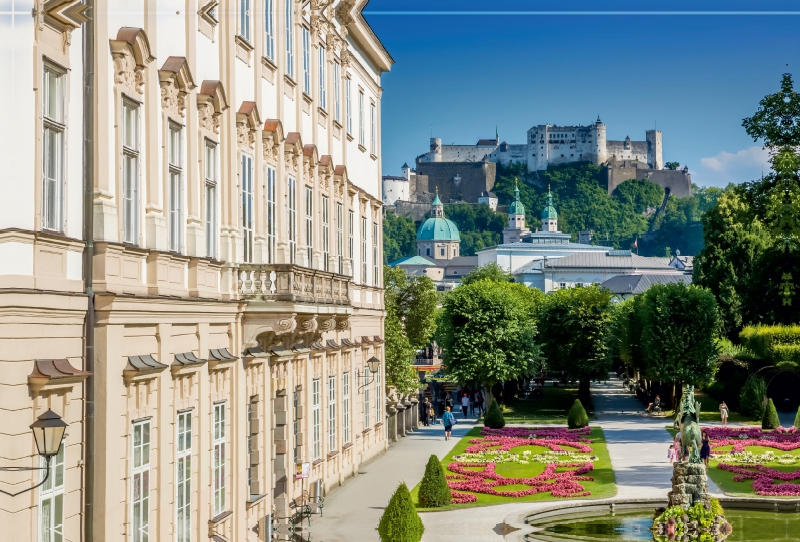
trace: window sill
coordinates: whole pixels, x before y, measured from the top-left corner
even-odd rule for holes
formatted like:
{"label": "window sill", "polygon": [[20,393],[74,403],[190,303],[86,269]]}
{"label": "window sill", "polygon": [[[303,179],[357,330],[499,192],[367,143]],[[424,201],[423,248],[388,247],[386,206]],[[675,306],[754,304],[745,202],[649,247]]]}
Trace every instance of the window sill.
{"label": "window sill", "polygon": [[328,114],[326,110],[322,107],[318,107],[317,109],[318,113],[322,118],[326,119],[328,118]]}
{"label": "window sill", "polygon": [[358,144],[358,149],[362,152],[366,152],[367,149],[366,148],[363,144]]}
{"label": "window sill", "polygon": [[352,142],[354,139],[354,137],[349,133],[348,132],[347,137],[348,141]]}
{"label": "window sill", "polygon": [[374,428],[377,430],[378,429],[382,426],[383,426],[383,422],[378,422],[380,423],[375,424]]}
{"label": "window sill", "polygon": [[254,495],[250,495],[246,502],[248,503],[246,504],[254,504],[268,495],[268,493],[263,493],[265,494]]}
{"label": "window sill", "polygon": [[334,119],[333,122],[334,127],[335,127],[341,130],[342,129],[342,125],[339,120]]}
{"label": "window sill", "polygon": [[372,428],[368,428],[364,430],[363,429],[362,434],[364,434],[368,433],[372,431]]}
{"label": "window sill", "polygon": [[376,159],[377,161],[377,155],[376,155],[372,153],[370,153],[370,158],[375,161]]}
{"label": "window sill", "polygon": [[312,466],[316,466],[324,462],[325,461],[321,458],[312,462]]}
{"label": "window sill", "polygon": [[245,63],[249,66],[251,65],[252,55],[254,50],[254,46],[250,42],[240,35],[236,35],[235,39],[236,47],[236,56]]}
{"label": "window sill", "polygon": [[233,514],[232,510],[231,510],[221,513],[209,520],[209,523],[217,524],[224,520]]}
{"label": "window sill", "polygon": [[293,90],[297,85],[296,81],[289,75],[285,73],[284,78],[285,83],[289,85]]}
{"label": "window sill", "polygon": [[327,459],[329,459],[329,460],[333,458],[339,454],[339,453],[338,449],[327,454]]}
{"label": "window sill", "polygon": [[345,451],[353,446],[353,444],[351,443],[347,443],[343,445],[342,446],[342,451]]}

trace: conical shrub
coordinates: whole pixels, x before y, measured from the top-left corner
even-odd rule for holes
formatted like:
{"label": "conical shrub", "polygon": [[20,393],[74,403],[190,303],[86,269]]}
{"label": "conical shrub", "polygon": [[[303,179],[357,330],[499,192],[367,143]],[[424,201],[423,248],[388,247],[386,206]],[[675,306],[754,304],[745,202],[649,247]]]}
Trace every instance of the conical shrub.
{"label": "conical shrub", "polygon": [[496,400],[493,397],[484,417],[484,426],[495,429],[499,429],[505,427],[505,421],[501,410]]}
{"label": "conical shrub", "polygon": [[568,428],[573,429],[585,427],[589,423],[588,416],[580,400],[576,398],[568,413]]}
{"label": "conical shrub", "polygon": [[451,504],[451,494],[443,468],[437,456],[431,455],[427,464],[425,474],[421,482],[419,492],[419,503],[421,507],[428,508],[442,507]]}
{"label": "conical shrub", "polygon": [[762,422],[762,429],[776,429],[780,426],[780,422],[777,411],[775,407],[772,399],[770,398],[767,405]]}
{"label": "conical shrub", "polygon": [[424,532],[424,526],[412,502],[410,493],[405,483],[401,483],[391,498],[380,520],[377,530],[382,542],[419,542]]}
{"label": "conical shrub", "polygon": [[798,411],[797,413],[793,424],[795,428],[800,429],[800,407],[798,407]]}

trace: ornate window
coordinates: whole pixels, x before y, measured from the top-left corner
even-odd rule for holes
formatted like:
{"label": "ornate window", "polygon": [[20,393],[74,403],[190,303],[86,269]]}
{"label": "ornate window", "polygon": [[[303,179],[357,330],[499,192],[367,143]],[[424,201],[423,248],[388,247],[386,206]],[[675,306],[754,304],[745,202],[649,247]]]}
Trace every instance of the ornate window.
{"label": "ornate window", "polygon": [[364,430],[368,429],[370,425],[370,407],[369,384],[369,369],[365,366],[363,370],[364,386],[364,407],[363,411],[364,413]]}
{"label": "ornate window", "polygon": [[268,259],[269,263],[276,263],[277,259],[276,250],[277,224],[276,191],[276,169],[271,166],[266,166],[266,201],[267,233]]}
{"label": "ornate window", "polygon": [[337,231],[336,244],[336,254],[338,262],[337,273],[344,274],[343,255],[343,204],[337,202],[336,207],[336,227]]}
{"label": "ornate window", "polygon": [[354,253],[354,239],[355,217],[355,213],[351,210],[349,213],[349,233],[348,242],[349,258],[351,262],[351,275],[352,277],[352,272],[355,268]]}
{"label": "ornate window", "polygon": [[139,234],[139,167],[140,139],[139,116],[139,104],[125,98],[122,109],[122,241],[127,243],[138,244]]}
{"label": "ornate window", "polygon": [[65,151],[65,133],[66,129],[65,106],[65,95],[66,75],[65,71],[50,64],[45,64],[43,78],[43,156],[42,229],[62,232],[64,228]]}
{"label": "ornate window", "polygon": [[182,136],[182,127],[170,122],[168,133],[168,199],[169,249],[174,252],[180,252],[182,244],[182,181],[183,167]]}
{"label": "ornate window", "polygon": [[378,226],[377,222],[373,224],[373,239],[372,237],[373,245],[373,285],[377,287],[379,284],[380,273],[379,250],[379,233]]}
{"label": "ornate window", "polygon": [[312,460],[320,459],[321,455],[321,434],[320,385],[320,379],[313,379],[312,382]]}
{"label": "ornate window", "polygon": [[238,34],[249,43],[251,34],[251,0],[239,0]]}
{"label": "ornate window", "polygon": [[334,120],[337,122],[341,122],[340,105],[341,96],[340,98],[341,74],[341,67],[338,62],[334,62],[333,68],[334,74],[333,86],[334,102]]}
{"label": "ornate window", "polygon": [[377,142],[376,119],[376,107],[374,103],[370,103],[370,118],[371,132],[370,151],[372,155],[377,155]]}
{"label": "ornate window", "polygon": [[364,106],[364,93],[360,90],[358,97],[359,128],[359,144],[363,147],[365,144],[365,129]]}
{"label": "ornate window", "polygon": [[351,432],[350,423],[350,372],[345,372],[343,375],[343,431],[343,444],[349,443],[351,439],[350,436]]}
{"label": "ornate window", "polygon": [[351,102],[351,80],[349,77],[345,79],[345,98],[346,120],[346,133],[352,135],[353,129],[352,117]]}
{"label": "ornate window", "polygon": [[296,259],[297,241],[297,186],[296,179],[290,175],[288,178],[288,228],[289,250],[290,263],[295,263]]}
{"label": "ornate window", "polygon": [[361,233],[361,275],[360,279],[362,284],[368,284],[368,274],[367,237],[368,233],[367,228],[367,218],[362,216]]}
{"label": "ornate window", "polygon": [[303,92],[307,95],[311,96],[311,67],[310,44],[310,33],[307,27],[302,27],[302,51],[303,73]]}
{"label": "ornate window", "polygon": [[206,257],[217,259],[217,244],[218,240],[217,217],[217,165],[218,149],[216,144],[207,139],[205,141],[205,201],[206,205],[205,216]]}
{"label": "ornate window", "polygon": [[331,452],[336,450],[336,399],[336,376],[329,376],[328,381],[328,451]]}
{"label": "ornate window", "polygon": [[150,442],[151,424],[150,420],[144,420],[133,424],[132,475],[132,523],[131,528],[133,542],[148,542],[149,538],[150,457]]}
{"label": "ornate window", "polygon": [[306,213],[305,224],[305,230],[307,250],[307,262],[309,267],[313,267],[313,191],[311,187],[305,186],[305,209]]}
{"label": "ornate window", "polygon": [[253,160],[252,156],[245,154],[241,154],[242,216],[243,254],[243,262],[248,263],[253,263],[253,245],[254,225],[253,202]]}
{"label": "ornate window", "polygon": [[274,0],[265,0],[265,56],[275,62],[275,37],[276,35],[274,23]]}
{"label": "ornate window", "polygon": [[[49,476],[44,484],[39,490],[39,542],[62,542],[63,538],[65,478],[64,473],[64,462],[65,446],[63,442],[57,454],[51,461]],[[46,466],[44,460],[41,460],[42,467]]]}
{"label": "ornate window", "polygon": [[213,515],[215,516],[220,514],[226,510],[226,462],[227,458],[226,449],[226,403],[218,403],[213,406],[213,418],[212,435],[213,439],[212,458],[212,491]]}
{"label": "ornate window", "polygon": [[192,527],[191,516],[191,489],[192,468],[191,464],[192,448],[192,412],[178,413],[178,420],[176,470],[176,494],[177,524],[176,528],[177,542],[191,542]]}

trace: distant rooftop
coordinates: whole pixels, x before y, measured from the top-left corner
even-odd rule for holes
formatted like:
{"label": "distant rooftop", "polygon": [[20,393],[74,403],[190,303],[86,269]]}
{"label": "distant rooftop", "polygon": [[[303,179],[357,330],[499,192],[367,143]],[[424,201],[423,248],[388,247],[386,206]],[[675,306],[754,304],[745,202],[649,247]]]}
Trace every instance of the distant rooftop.
{"label": "distant rooftop", "polygon": [[643,293],[653,285],[662,284],[676,284],[680,283],[688,285],[692,283],[692,276],[683,274],[638,274],[634,275],[622,275],[610,278],[601,285],[615,294],[632,294],[637,295]]}

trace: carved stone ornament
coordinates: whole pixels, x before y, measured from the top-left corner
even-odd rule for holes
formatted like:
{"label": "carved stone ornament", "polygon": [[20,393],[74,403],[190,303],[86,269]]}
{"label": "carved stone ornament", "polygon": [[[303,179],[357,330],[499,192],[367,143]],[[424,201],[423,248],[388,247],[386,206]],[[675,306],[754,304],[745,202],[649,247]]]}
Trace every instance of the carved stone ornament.
{"label": "carved stone ornament", "polygon": [[240,148],[251,150],[255,148],[256,136],[256,132],[261,123],[255,102],[248,101],[244,101],[237,112],[236,119],[236,123],[237,141]]}
{"label": "carved stone ornament", "polygon": [[144,30],[137,28],[124,27],[119,30],[116,39],[109,42],[114,66],[114,78],[115,84],[122,86],[125,91],[143,94],[145,81],[145,69],[149,63],[156,59],[150,53],[149,41]]}
{"label": "carved stone ornament", "polygon": [[342,316],[336,316],[336,331],[345,331],[349,329],[350,325],[349,316],[346,315]]}
{"label": "carved stone ornament", "polygon": [[220,81],[212,80],[206,80],[201,83],[199,95],[197,95],[199,123],[201,127],[214,133],[219,134],[222,113],[229,108],[223,85]]}
{"label": "carved stone ornament", "polygon": [[170,56],[159,71],[159,77],[161,89],[162,107],[167,110],[180,117],[184,117],[188,93],[196,87],[188,67],[185,57]]}
{"label": "carved stone ornament", "polygon": [[43,32],[45,24],[63,34],[64,43],[71,46],[71,35],[72,31],[80,27],[91,19],[86,13],[89,8],[89,6],[80,0],[38,0],[36,3],[37,7],[33,9],[33,14],[38,21],[39,30]]}
{"label": "carved stone ornament", "polygon": [[299,132],[289,132],[284,142],[284,153],[285,167],[288,172],[294,175],[297,175],[300,164],[300,158],[302,154],[303,147]]}
{"label": "carved stone ornament", "polygon": [[264,159],[270,165],[277,167],[279,158],[280,146],[284,138],[282,124],[278,119],[267,119],[264,123],[262,130],[262,139]]}
{"label": "carved stone ornament", "polygon": [[317,317],[317,324],[319,331],[324,332],[331,331],[335,329],[336,323],[336,318],[333,316],[325,316],[321,315]]}

